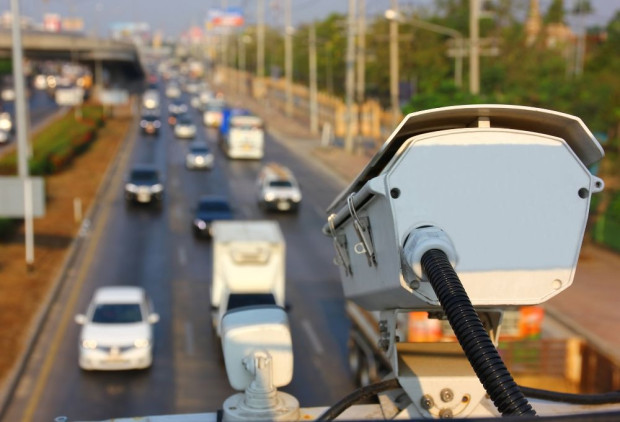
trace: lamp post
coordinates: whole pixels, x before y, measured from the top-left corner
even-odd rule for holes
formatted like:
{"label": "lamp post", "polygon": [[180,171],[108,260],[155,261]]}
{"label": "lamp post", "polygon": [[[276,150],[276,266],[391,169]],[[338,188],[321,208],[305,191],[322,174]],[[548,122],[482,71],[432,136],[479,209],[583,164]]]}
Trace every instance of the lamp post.
{"label": "lamp post", "polygon": [[386,18],[390,21],[389,25],[390,61],[390,93],[392,113],[392,125],[395,127],[398,123],[400,119],[399,92],[399,88],[398,84],[399,78],[399,54],[398,31],[398,23],[399,13],[397,0],[392,0],[391,3],[392,8],[386,11]]}
{"label": "lamp post", "polygon": [[480,91],[480,79],[479,56],[480,52],[479,47],[479,22],[480,4],[479,0],[470,0],[469,4],[470,8],[470,19],[469,26],[470,31],[469,54],[469,66],[470,64],[469,78],[470,94],[477,95]]}

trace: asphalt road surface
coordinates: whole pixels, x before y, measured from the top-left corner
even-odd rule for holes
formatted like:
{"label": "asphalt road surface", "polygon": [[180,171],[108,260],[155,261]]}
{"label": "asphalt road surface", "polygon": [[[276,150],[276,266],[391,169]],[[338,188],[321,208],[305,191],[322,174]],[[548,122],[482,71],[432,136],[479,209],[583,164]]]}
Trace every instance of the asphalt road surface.
{"label": "asphalt road surface", "polygon": [[[280,224],[287,243],[287,297],[294,349],[294,381],[283,390],[297,397],[302,406],[331,405],[354,389],[346,364],[346,344],[349,326],[344,313],[342,291],[336,267],[332,263],[334,254],[330,239],[320,234],[325,218],[324,210],[341,189],[331,178],[318,172],[267,136],[265,158],[261,161],[228,161],[215,143],[216,131],[203,129],[199,113],[192,114],[199,130],[196,138],[206,140],[216,154],[215,168],[210,171],[188,171],[184,163],[189,141],[175,139],[167,123],[167,105],[165,100],[162,109],[162,129],[158,137],[144,136],[135,127],[136,137],[120,155],[117,168],[93,216],[93,223],[84,233],[76,259],[54,304],[4,418],[8,421],[49,420],[61,415],[73,420],[98,420],[120,417],[215,411],[232,392],[227,380],[219,343],[212,329],[209,312],[209,289],[212,261],[210,240],[193,238],[191,229],[192,209],[201,194],[221,194],[229,197],[239,219],[276,219]],[[154,365],[149,370],[121,372],[85,372],[77,366],[79,326],[73,322],[73,315],[84,312],[94,290],[101,285],[141,285],[148,292],[161,319],[155,327]],[[257,208],[254,188],[255,180],[262,163],[275,160],[291,168],[300,182],[304,198],[298,214],[265,214]],[[123,180],[129,167],[138,163],[153,163],[164,173],[166,195],[161,209],[144,206],[128,206],[123,199]]]}

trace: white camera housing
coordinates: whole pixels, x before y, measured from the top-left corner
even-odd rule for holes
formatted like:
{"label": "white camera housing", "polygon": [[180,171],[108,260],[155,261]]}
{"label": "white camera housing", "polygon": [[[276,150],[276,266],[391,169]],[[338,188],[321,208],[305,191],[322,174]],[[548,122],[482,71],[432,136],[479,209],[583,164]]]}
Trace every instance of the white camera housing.
{"label": "white camera housing", "polygon": [[222,347],[228,379],[233,389],[240,391],[246,390],[254,380],[254,376],[247,368],[249,358],[258,352],[267,354],[271,357],[272,367],[272,382],[274,387],[281,387],[287,385],[291,382],[293,373],[293,357],[291,333],[286,312],[278,306],[256,306],[227,311],[222,320]]}
{"label": "white camera housing", "polygon": [[492,105],[472,105],[441,108],[410,114],[405,118],[365,169],[328,209],[330,216],[323,232],[333,237],[345,295],[368,310],[415,309],[432,309],[439,306],[436,295],[419,267],[414,263],[407,263],[403,249],[410,235],[419,228],[431,226],[443,231],[455,249],[451,260],[474,306],[497,306],[539,304],[571,286],[588,215],[591,193],[603,190],[603,181],[592,175],[586,167],[603,158],[603,150],[580,118],[548,110],[518,106]]}

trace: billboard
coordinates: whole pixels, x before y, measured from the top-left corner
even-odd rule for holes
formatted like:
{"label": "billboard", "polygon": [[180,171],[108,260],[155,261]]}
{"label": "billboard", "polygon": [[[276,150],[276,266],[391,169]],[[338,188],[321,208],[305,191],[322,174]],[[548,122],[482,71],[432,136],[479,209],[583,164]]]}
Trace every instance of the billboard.
{"label": "billboard", "polygon": [[208,13],[208,22],[214,27],[238,27],[243,26],[244,22],[243,13],[241,8],[235,7],[229,7],[225,9],[210,9]]}
{"label": "billboard", "polygon": [[62,30],[69,32],[83,32],[84,28],[84,22],[82,18],[72,17],[67,17],[62,19]]}

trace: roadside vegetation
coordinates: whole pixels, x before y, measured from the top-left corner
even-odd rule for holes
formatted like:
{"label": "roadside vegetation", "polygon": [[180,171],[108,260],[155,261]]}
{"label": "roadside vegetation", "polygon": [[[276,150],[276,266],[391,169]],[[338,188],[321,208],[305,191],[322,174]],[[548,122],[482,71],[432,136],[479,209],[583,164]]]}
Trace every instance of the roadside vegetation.
{"label": "roadside vegetation", "polygon": [[[600,141],[607,154],[602,164],[593,171],[605,180],[606,188],[593,211],[590,238],[620,251],[619,241],[609,241],[620,238],[620,208],[612,205],[620,202],[620,57],[617,50],[620,43],[620,10],[601,26],[588,26],[589,18],[594,11],[587,0],[572,2],[553,0],[540,10],[540,30],[534,34],[526,21],[530,2],[519,0],[499,0],[491,2],[494,8],[482,14],[479,23],[483,46],[480,61],[480,94],[474,95],[469,92],[469,58],[463,57],[463,84],[459,88],[455,83],[455,58],[447,53],[455,50],[452,37],[420,27],[416,22],[422,21],[458,31],[466,40],[469,33],[469,0],[439,0],[427,6],[401,6],[399,25],[399,83],[403,113],[453,105],[479,103],[503,103],[546,108],[579,116]],[[317,60],[319,90],[341,97],[345,95],[345,59],[347,47],[347,15],[334,14],[315,23],[318,49]],[[390,105],[389,54],[389,22],[383,15],[384,10],[367,1],[365,61],[365,96],[379,100],[386,109]],[[310,24],[297,27],[293,39],[293,77],[296,82],[307,85],[309,78],[308,43]],[[284,38],[282,28],[270,28],[266,35],[266,72],[273,77],[284,77]],[[248,27],[245,34],[248,70],[256,74],[256,28]],[[571,29],[569,22],[580,22],[585,25],[584,52],[581,61],[577,53],[579,44],[579,24]]]}
{"label": "roadside vegetation", "polygon": [[[73,205],[76,198],[80,198],[85,212],[93,202],[102,179],[110,163],[114,158],[130,127],[131,117],[105,118],[105,125],[101,126],[103,122],[101,108],[96,106],[84,106],[82,120],[76,122],[73,111],[52,123],[49,130],[42,131],[42,137],[34,141],[36,146],[42,138],[39,154],[44,150],[43,145],[56,145],[54,137],[43,136],[55,128],[57,135],[63,131],[58,128],[71,129],[74,151],[70,159],[59,165],[45,168],[45,179],[47,200],[45,217],[34,219],[35,245],[35,260],[33,268],[27,268],[25,263],[24,236],[21,220],[12,220],[18,224],[10,224],[11,229],[0,241],[0,351],[0,384],[24,348],[29,326],[51,288],[64,260],[73,238],[79,229],[81,222],[75,220]],[[90,133],[90,138],[86,143],[85,136]],[[6,223],[0,221],[0,226]]]}
{"label": "roadside vegetation", "polygon": [[[51,123],[45,130],[38,133],[32,138],[33,152],[32,157],[29,161],[29,170],[31,175],[40,176],[50,175],[58,172],[70,165],[74,158],[85,152],[96,138],[98,130],[105,124],[103,108],[97,105],[83,105],[77,114],[72,110],[68,111],[65,115]],[[17,174],[17,151],[13,151],[0,158],[0,175],[12,176]],[[6,239],[14,234],[20,220],[4,218],[0,218],[0,240]],[[82,117],[76,117],[80,112]]]}

